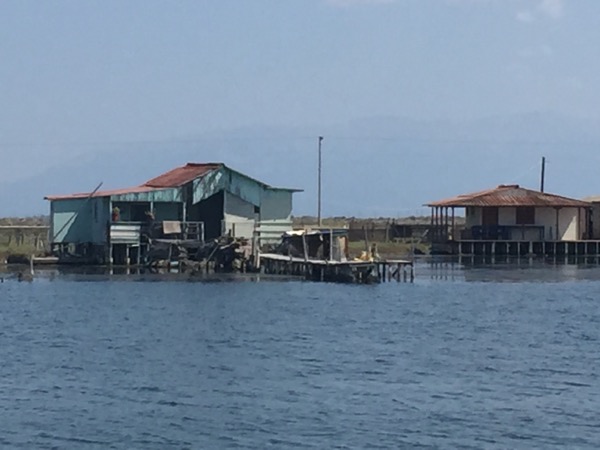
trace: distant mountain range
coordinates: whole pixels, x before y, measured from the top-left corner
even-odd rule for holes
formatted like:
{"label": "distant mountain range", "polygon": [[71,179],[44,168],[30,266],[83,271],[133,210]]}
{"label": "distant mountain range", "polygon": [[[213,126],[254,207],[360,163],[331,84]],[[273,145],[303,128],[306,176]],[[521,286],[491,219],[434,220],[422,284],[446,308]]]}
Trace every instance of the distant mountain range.
{"label": "distant mountain range", "polygon": [[[91,191],[101,181],[104,189],[133,186],[185,162],[223,162],[238,170],[272,185],[305,189],[295,198],[295,213],[299,215],[316,213],[317,161],[317,136],[323,135],[323,214],[328,216],[397,217],[427,214],[422,204],[428,201],[508,183],[515,183],[538,189],[541,156],[547,156],[546,190],[561,195],[581,197],[600,193],[600,183],[596,169],[600,164],[600,122],[552,114],[533,113],[471,120],[418,120],[384,117],[375,117],[324,127],[258,127],[223,131],[162,141],[86,145],[77,157],[59,158],[48,157],[43,169],[24,174],[17,181],[0,182],[0,217],[45,214],[49,207],[43,199],[44,195]],[[60,147],[51,149],[60,157]]]}

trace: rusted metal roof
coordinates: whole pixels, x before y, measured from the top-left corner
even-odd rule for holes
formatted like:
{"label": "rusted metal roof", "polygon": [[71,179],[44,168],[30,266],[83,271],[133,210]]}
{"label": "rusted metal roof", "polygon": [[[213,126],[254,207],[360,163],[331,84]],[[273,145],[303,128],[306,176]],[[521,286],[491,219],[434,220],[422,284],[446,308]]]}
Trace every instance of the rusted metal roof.
{"label": "rusted metal roof", "polygon": [[55,200],[64,200],[75,199],[105,197],[150,192],[158,190],[179,187],[189,182],[223,166],[221,163],[189,163],[184,166],[176,168],[154,178],[139,186],[127,188],[111,190],[99,191],[91,195],[91,193],[80,193],[65,195],[46,196],[45,199],[52,201]]}
{"label": "rusted metal roof", "polygon": [[[171,170],[150,180],[139,186],[129,188],[112,190],[99,191],[93,194],[89,193],[81,193],[66,195],[46,196],[46,200],[62,200],[116,196],[151,192],[178,188],[194,180],[202,177],[213,171],[226,167],[224,163],[188,163],[185,165]],[[231,169],[226,168],[232,172],[235,172],[267,189],[274,190],[283,190],[293,192],[302,192],[298,189],[278,188],[272,187],[262,182],[247,176]]]}
{"label": "rusted metal roof", "polygon": [[189,163],[184,166],[173,169],[146,182],[143,185],[155,188],[169,188],[181,186],[214,170],[221,168],[224,164],[216,163],[209,163],[205,164],[193,163]]}
{"label": "rusted metal roof", "polygon": [[484,206],[497,207],[533,206],[540,207],[592,207],[589,202],[533,190],[523,188],[518,185],[501,185],[495,188],[473,193],[460,195],[447,199],[433,202],[426,204],[426,206],[435,207],[486,207]]}
{"label": "rusted metal roof", "polygon": [[53,201],[54,200],[84,199],[86,198],[109,197],[115,195],[120,195],[134,193],[141,193],[154,191],[159,189],[147,186],[140,186],[128,188],[110,190],[100,191],[95,192],[93,195],[90,193],[78,193],[66,195],[62,195],[46,196],[45,199]]}

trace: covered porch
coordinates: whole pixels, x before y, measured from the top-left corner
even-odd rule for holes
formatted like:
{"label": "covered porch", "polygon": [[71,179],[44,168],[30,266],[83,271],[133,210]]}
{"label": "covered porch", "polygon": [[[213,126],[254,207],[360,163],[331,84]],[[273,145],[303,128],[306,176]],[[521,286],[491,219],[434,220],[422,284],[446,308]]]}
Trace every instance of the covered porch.
{"label": "covered porch", "polygon": [[[451,253],[468,254],[509,254],[513,255],[559,253],[597,253],[597,246],[581,245],[571,248],[551,243],[588,241],[591,237],[591,204],[580,200],[522,188],[517,185],[501,185],[496,188],[470,194],[466,194],[427,204],[431,209],[431,228],[433,244],[449,246]],[[457,226],[456,214],[464,214],[464,225]]]}

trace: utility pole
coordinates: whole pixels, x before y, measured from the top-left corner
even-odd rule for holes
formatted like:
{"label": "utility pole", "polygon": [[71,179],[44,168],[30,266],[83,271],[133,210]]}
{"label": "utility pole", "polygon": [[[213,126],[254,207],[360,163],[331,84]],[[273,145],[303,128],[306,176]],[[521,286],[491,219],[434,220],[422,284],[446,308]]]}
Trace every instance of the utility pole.
{"label": "utility pole", "polygon": [[543,194],[544,191],[545,175],[545,157],[542,157],[541,170],[541,177],[540,190]]}
{"label": "utility pole", "polygon": [[321,227],[322,225],[321,206],[322,208],[322,196],[321,198],[322,192],[322,146],[323,136],[319,136],[318,139],[318,226]]}

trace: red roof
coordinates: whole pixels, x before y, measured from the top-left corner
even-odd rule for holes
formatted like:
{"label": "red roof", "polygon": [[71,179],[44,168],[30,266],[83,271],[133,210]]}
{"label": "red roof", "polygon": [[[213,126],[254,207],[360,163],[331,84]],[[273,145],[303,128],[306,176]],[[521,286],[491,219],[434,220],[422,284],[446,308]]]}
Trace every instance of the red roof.
{"label": "red roof", "polygon": [[59,200],[78,199],[92,197],[107,197],[117,195],[150,192],[156,190],[179,187],[214,170],[221,168],[224,165],[220,163],[209,163],[205,164],[193,163],[189,163],[183,166],[173,169],[155,178],[154,178],[139,186],[128,188],[111,190],[99,191],[91,195],[91,193],[79,193],[67,195],[47,196],[46,200]]}
{"label": "red roof", "polygon": [[214,163],[203,164],[193,163],[189,163],[184,166],[173,169],[148,181],[143,185],[156,188],[168,188],[181,186],[214,170],[221,168],[224,164]]}
{"label": "red roof", "polygon": [[591,207],[590,203],[584,201],[561,196],[533,190],[522,188],[518,185],[501,185],[496,188],[473,193],[460,195],[444,200],[429,203],[425,206],[436,207],[486,207],[484,206],[497,207],[533,206],[542,207]]}
{"label": "red roof", "polygon": [[56,200],[79,199],[91,197],[107,197],[115,195],[120,195],[127,194],[148,192],[156,190],[155,188],[147,186],[142,186],[127,188],[110,190],[98,191],[91,195],[91,193],[79,193],[64,195],[46,196],[45,199],[50,200]]}

